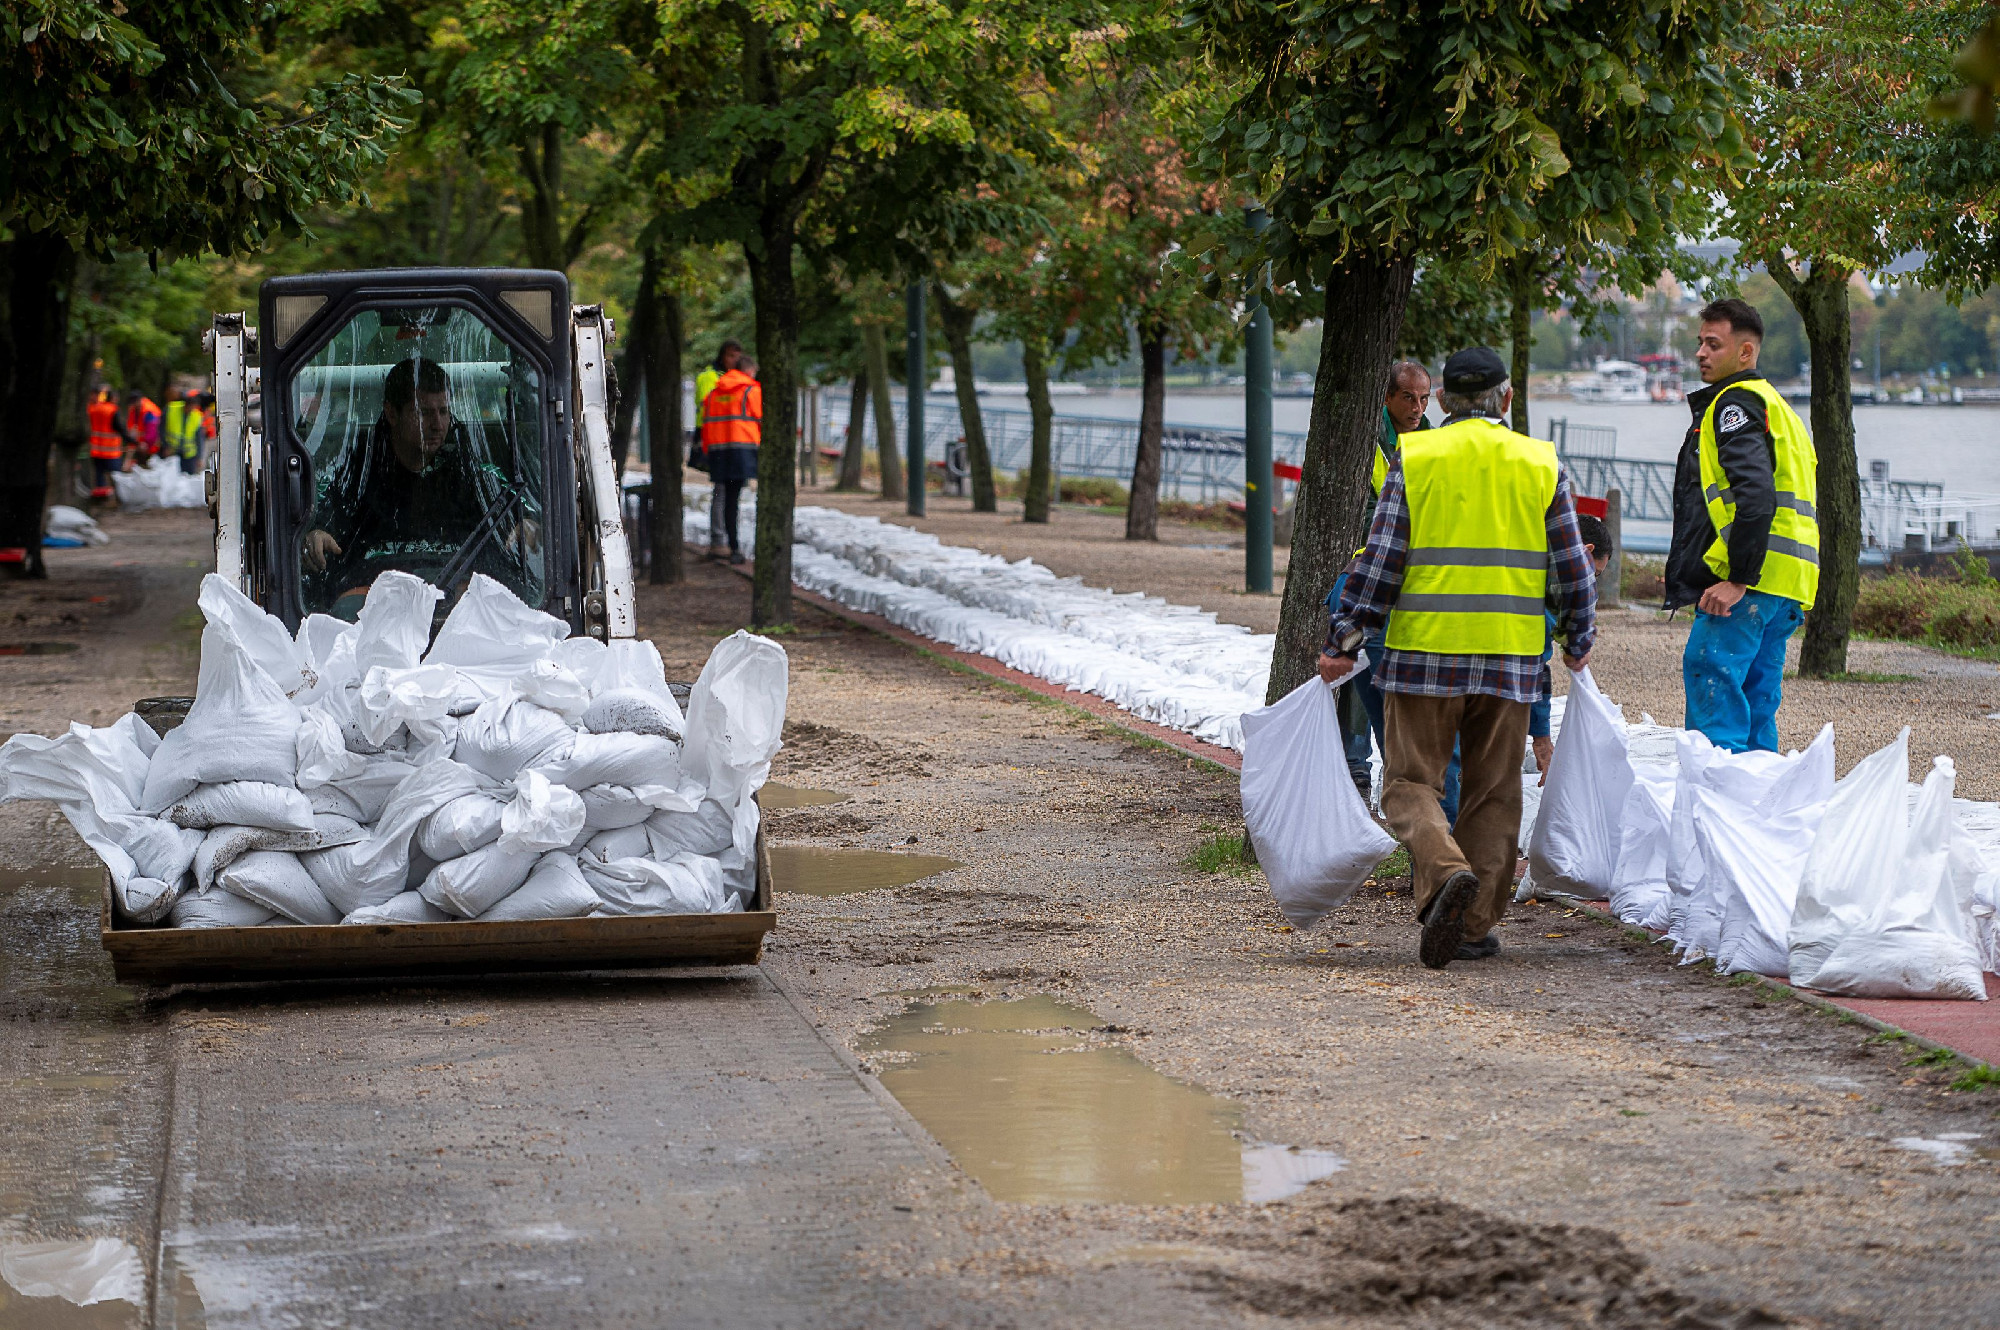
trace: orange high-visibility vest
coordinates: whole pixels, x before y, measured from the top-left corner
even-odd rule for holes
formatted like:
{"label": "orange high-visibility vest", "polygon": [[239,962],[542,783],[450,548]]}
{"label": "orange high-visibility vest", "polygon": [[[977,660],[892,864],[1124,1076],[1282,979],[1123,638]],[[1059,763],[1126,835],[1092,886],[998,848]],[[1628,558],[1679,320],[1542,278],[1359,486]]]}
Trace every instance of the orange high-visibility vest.
{"label": "orange high-visibility vest", "polygon": [[125,413],[126,432],[134,443],[142,445],[156,445],[159,440],[159,431],[162,414],[160,408],[149,398],[142,397],[140,401],[127,409]]}
{"label": "orange high-visibility vest", "polygon": [[118,408],[115,403],[106,398],[91,402],[87,409],[90,426],[90,454],[94,460],[115,460],[123,457],[123,443],[115,429]]}
{"label": "orange high-visibility vest", "polygon": [[762,388],[754,378],[740,370],[731,370],[720,378],[703,405],[701,435],[704,448],[735,445],[757,446],[761,442]]}

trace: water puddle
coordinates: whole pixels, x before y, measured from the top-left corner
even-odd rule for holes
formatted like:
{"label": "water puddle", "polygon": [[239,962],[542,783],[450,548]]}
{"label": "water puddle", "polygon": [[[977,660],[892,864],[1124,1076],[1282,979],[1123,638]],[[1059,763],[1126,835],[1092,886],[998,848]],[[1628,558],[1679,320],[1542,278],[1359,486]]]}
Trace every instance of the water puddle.
{"label": "water puddle", "polygon": [[79,649],[79,643],[55,641],[36,641],[24,643],[0,643],[0,657],[9,656],[34,656],[68,654]]}
{"label": "water puddle", "polygon": [[0,1244],[0,1326],[41,1330],[76,1330],[136,1326],[145,1297],[145,1271],[137,1250],[130,1243],[110,1238],[71,1242]]}
{"label": "water puddle", "polygon": [[766,783],[758,792],[758,802],[764,810],[771,811],[819,806],[849,801],[852,796],[839,791]]}
{"label": "water puddle", "polygon": [[1980,1139],[1981,1133],[1943,1133],[1936,1137],[1903,1137],[1891,1139],[1890,1144],[1898,1149],[1928,1155],[1938,1167],[1952,1167],[1965,1164],[1976,1155],[1968,1142]]}
{"label": "water puddle", "polygon": [[1104,1023],[1087,1010],[1040,996],[1010,1001],[947,1000],[915,1004],[868,1037],[860,1047],[883,1065],[880,1081],[993,1197],[1009,1202],[1173,1205],[1277,1201],[1345,1167],[1339,1156],[1243,1140],[1240,1106],[1163,1076],[1120,1045],[1103,1042]]}
{"label": "water puddle", "polygon": [[797,846],[774,846],[768,851],[776,890],[819,896],[833,896],[899,886],[965,866],[962,862],[941,856],[860,849],[839,849]]}

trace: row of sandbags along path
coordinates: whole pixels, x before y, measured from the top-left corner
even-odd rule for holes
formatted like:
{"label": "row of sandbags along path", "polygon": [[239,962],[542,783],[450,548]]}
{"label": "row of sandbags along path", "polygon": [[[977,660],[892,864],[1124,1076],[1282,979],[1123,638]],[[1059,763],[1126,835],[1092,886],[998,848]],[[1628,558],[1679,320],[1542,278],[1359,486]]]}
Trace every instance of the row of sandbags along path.
{"label": "row of sandbags along path", "polygon": [[[1980,1325],[2000,1318],[1988,1272],[2000,1240],[1992,1092],[1953,1090],[1960,1074],[1752,985],[1730,986],[1567,906],[1516,906],[1493,964],[1422,970],[1401,884],[1378,878],[1312,932],[1289,927],[1257,871],[1209,873],[1187,861],[1203,839],[1241,824],[1236,777],[807,606],[788,635],[789,717],[772,778],[791,793],[765,820],[778,862],[780,924],[757,971],[135,992],[113,984],[95,937],[95,860],[45,803],[0,808],[10,876],[0,882],[0,1093],[13,1130],[0,1154],[0,1325],[662,1324],[801,1325]],[[110,545],[64,554],[46,587],[5,587],[0,611],[77,651],[0,658],[10,729],[55,734],[70,718],[115,721],[118,699],[191,687],[202,524],[150,513],[106,522]],[[641,622],[673,678],[690,678],[748,613],[741,577],[697,561],[685,586],[642,590]],[[47,1290],[52,1255],[105,1243],[106,1300],[80,1307]]]}

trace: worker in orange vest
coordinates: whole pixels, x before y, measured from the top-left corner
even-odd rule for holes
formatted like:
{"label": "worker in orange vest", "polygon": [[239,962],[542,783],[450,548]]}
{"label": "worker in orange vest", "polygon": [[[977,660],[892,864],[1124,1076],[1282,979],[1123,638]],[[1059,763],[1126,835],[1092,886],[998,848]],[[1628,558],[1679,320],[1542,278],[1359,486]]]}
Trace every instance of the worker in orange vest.
{"label": "worker in orange vest", "polygon": [[87,408],[90,431],[90,454],[95,474],[92,499],[107,499],[114,496],[110,476],[120,470],[123,462],[124,444],[119,432],[118,407],[109,388],[99,388]]}
{"label": "worker in orange vest", "polygon": [[757,475],[762,413],[761,387],[755,378],[756,362],[747,356],[739,356],[734,367],[722,374],[702,404],[702,443],[709,462],[709,473],[720,502],[711,504],[710,558],[719,556],[720,545],[716,538],[717,516],[726,535],[730,564],[739,566],[747,561],[739,546],[738,529],[739,500],[743,487]]}
{"label": "worker in orange vest", "polygon": [[141,457],[150,458],[158,454],[163,413],[158,405],[138,390],[131,390],[125,395],[124,433]]}

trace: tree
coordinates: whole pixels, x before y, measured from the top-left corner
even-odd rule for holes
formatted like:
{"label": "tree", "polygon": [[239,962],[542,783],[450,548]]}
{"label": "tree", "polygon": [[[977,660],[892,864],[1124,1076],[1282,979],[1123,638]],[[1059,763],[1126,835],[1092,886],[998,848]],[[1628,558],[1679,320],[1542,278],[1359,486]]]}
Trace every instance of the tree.
{"label": "tree", "polygon": [[317,206],[353,196],[363,172],[381,163],[415,96],[396,81],[351,72],[298,90],[276,86],[240,5],[221,0],[169,0],[130,9],[111,0],[32,0],[0,12],[0,41],[5,47],[4,117],[11,134],[0,164],[0,210],[8,231],[0,246],[0,284],[6,302],[0,338],[0,546],[26,549],[25,574],[43,576],[39,547],[51,435],[57,418],[69,330],[71,289],[80,253],[108,259],[115,249],[141,249],[167,258],[200,251],[237,252],[300,225]]}
{"label": "tree", "polygon": [[1744,105],[1751,162],[1726,182],[1727,206],[1720,228],[1743,242],[1742,260],[1759,263],[1794,306],[1804,326],[1811,361],[1811,426],[1817,463],[1821,577],[1801,645],[1800,672],[1817,678],[1843,674],[1859,580],[1860,504],[1851,397],[1850,279],[1919,248],[1928,256],[1923,278],[1954,294],[1985,287],[2000,270],[1991,236],[1995,146],[1966,124],[1940,124],[1926,115],[1930,99],[1951,83],[1951,54],[1971,36],[1988,10],[1972,0],[1913,7],[1889,0],[1786,0],[1739,57],[1739,70],[1753,90]]}
{"label": "tree", "polygon": [[[1742,18],[1745,1],[1607,0],[1587,6],[1500,0],[1472,7],[1452,0],[1423,0],[1400,6],[1360,6],[1332,0],[1190,0],[1207,56],[1239,83],[1208,140],[1209,162],[1233,174],[1243,194],[1262,200],[1274,223],[1247,251],[1218,246],[1234,271],[1257,275],[1268,258],[1274,286],[1308,285],[1324,292],[1324,331],[1292,548],[1268,693],[1274,700],[1308,677],[1324,635],[1323,601],[1347,552],[1357,546],[1383,384],[1418,266],[1468,258],[1491,274],[1534,238],[1536,199],[1570,168],[1563,137],[1551,123],[1617,123],[1617,108],[1699,87],[1726,88],[1716,55]],[[1718,110],[1701,123],[1711,139],[1726,136],[1729,122]]]}
{"label": "tree", "polygon": [[985,434],[973,368],[972,337],[979,310],[961,296],[955,298],[941,278],[932,282],[933,299],[937,309],[942,332],[953,365],[955,389],[960,418],[965,434],[967,462],[971,484],[973,512],[997,513],[997,496],[989,449]]}

